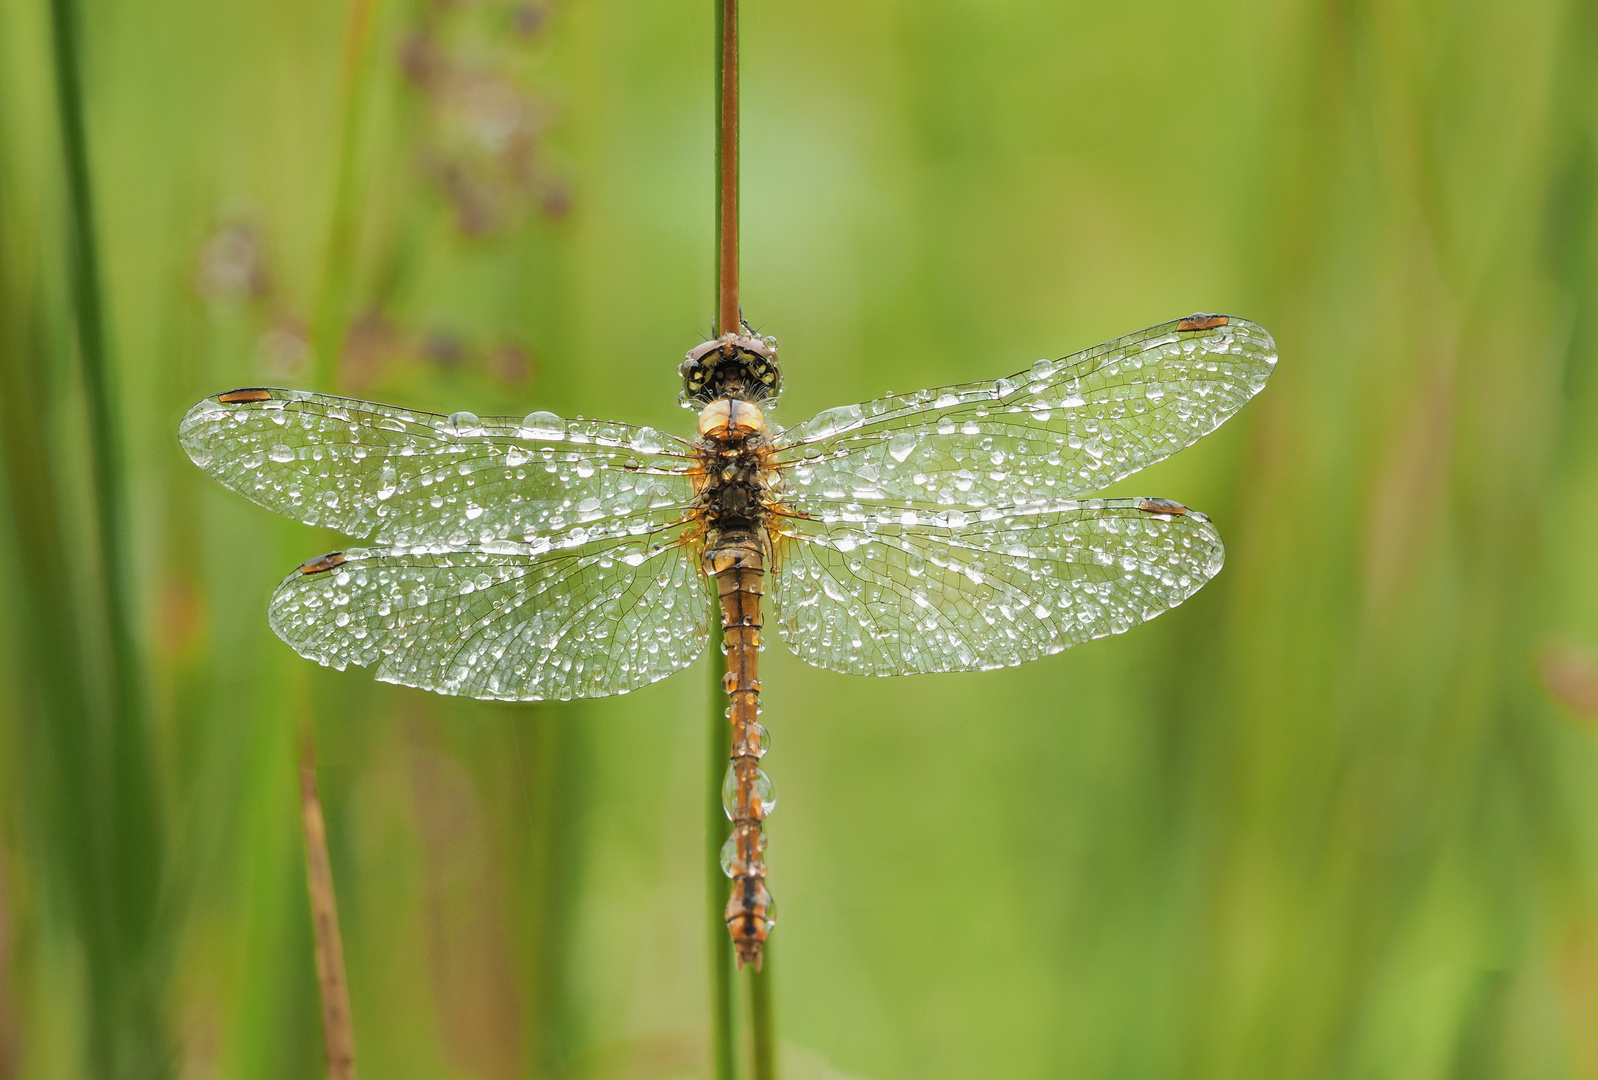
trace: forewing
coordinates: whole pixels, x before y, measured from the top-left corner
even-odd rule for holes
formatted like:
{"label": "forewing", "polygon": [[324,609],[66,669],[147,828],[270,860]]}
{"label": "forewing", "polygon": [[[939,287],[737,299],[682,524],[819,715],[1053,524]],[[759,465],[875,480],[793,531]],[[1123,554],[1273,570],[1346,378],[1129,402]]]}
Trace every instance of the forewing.
{"label": "forewing", "polygon": [[382,548],[351,551],[308,563],[281,582],[270,602],[270,622],[275,632],[301,655],[333,668],[375,665],[377,679],[449,694],[507,700],[591,698],[627,692],[662,678],[692,662],[708,641],[710,598],[688,524],[644,536],[608,539],[565,548],[504,542],[449,552],[430,548]]}
{"label": "forewing", "polygon": [[1104,499],[996,511],[965,521],[951,515],[829,513],[826,518],[779,517],[775,524],[774,610],[778,631],[795,654],[814,665],[843,673],[878,676],[1000,668],[1049,655],[1075,644],[1127,630],[1181,603],[1221,570],[1224,553],[1219,536],[1204,516],[1163,500]]}
{"label": "forewing", "polygon": [[1046,504],[1092,492],[1177,452],[1219,426],[1261,389],[1276,364],[1275,343],[1265,329],[1244,320],[1222,316],[1194,316],[1147,329],[1056,361],[1045,360],[1009,378],[892,396],[825,412],[779,435],[774,458],[782,478],[781,499],[800,511],[818,500],[852,499],[864,503],[965,509]]}
{"label": "forewing", "polygon": [[254,389],[213,396],[194,406],[180,424],[180,440],[193,461],[227,486],[262,505],[307,523],[390,544],[469,544],[552,536],[580,526],[588,537],[621,534],[639,512],[686,506],[693,498],[692,461],[689,444],[646,428],[536,414],[524,419],[437,415],[293,390]]}

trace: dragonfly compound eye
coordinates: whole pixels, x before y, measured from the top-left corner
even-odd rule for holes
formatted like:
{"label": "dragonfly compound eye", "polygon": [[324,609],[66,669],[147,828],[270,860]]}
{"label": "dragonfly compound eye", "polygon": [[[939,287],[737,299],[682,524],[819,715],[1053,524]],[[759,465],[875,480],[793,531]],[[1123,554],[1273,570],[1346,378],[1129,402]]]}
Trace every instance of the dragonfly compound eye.
{"label": "dragonfly compound eye", "polygon": [[770,400],[780,392],[781,382],[775,339],[729,334],[702,344],[689,352],[679,370],[684,380],[684,395],[687,402],[702,405],[721,398],[730,397],[751,401]]}

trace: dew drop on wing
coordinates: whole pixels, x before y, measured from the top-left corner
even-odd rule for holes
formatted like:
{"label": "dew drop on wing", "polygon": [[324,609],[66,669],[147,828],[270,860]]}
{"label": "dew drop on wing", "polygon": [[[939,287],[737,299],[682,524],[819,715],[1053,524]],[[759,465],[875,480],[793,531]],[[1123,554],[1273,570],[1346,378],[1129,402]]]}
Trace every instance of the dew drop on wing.
{"label": "dew drop on wing", "polygon": [[481,429],[481,420],[477,415],[468,411],[458,411],[449,415],[446,421],[446,428],[457,436],[478,433]]}
{"label": "dew drop on wing", "polygon": [[861,425],[865,419],[861,405],[855,404],[825,410],[815,415],[808,423],[810,437],[819,437],[850,430]]}
{"label": "dew drop on wing", "polygon": [[555,414],[547,411],[534,411],[524,417],[522,423],[523,431],[526,437],[544,440],[561,440],[565,434],[565,425],[562,419]]}
{"label": "dew drop on wing", "polygon": [[663,445],[663,441],[660,435],[654,428],[645,427],[638,430],[635,434],[632,441],[632,447],[642,453],[651,454],[659,453]]}

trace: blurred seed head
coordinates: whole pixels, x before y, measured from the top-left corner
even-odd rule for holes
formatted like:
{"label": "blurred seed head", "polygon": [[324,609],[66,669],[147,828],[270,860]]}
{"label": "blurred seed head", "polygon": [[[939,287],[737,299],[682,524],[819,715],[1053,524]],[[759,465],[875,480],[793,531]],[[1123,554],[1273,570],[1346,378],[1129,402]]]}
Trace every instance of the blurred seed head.
{"label": "blurred seed head", "polygon": [[398,56],[399,65],[404,78],[414,86],[426,92],[434,88],[445,65],[445,60],[436,41],[426,33],[416,32],[407,36],[400,45]]}
{"label": "blurred seed head", "polygon": [[255,352],[255,366],[263,375],[275,380],[298,381],[307,376],[311,365],[312,350],[306,335],[301,328],[286,320],[264,332],[257,342]]}
{"label": "blurred seed head", "polygon": [[382,382],[392,363],[405,349],[405,336],[382,310],[369,310],[353,321],[346,335],[339,363],[340,384],[347,390],[357,393]]}
{"label": "blurred seed head", "polygon": [[271,291],[262,241],[256,228],[250,223],[237,221],[223,225],[204,242],[200,250],[195,278],[195,288],[206,302],[213,305],[251,301],[263,298]]}
{"label": "blurred seed head", "polygon": [[512,15],[512,24],[517,33],[525,37],[537,36],[544,29],[548,18],[547,5],[535,3],[520,3],[515,5]]}
{"label": "blurred seed head", "polygon": [[529,60],[522,47],[545,31],[552,8],[548,3],[435,0],[400,46],[397,62],[406,80],[421,93],[426,105],[417,158],[421,170],[432,180],[452,209],[457,229],[470,237],[509,232],[533,213],[556,219],[570,211],[571,197],[565,185],[548,173],[543,161],[543,136],[554,115],[552,104],[525,86]]}
{"label": "blurred seed head", "polygon": [[1569,643],[1550,643],[1543,648],[1538,659],[1542,683],[1547,692],[1560,704],[1585,720],[1598,720],[1598,654],[1594,650]]}
{"label": "blurred seed head", "polygon": [[443,367],[452,368],[461,366],[466,356],[465,347],[459,335],[449,329],[435,329],[428,332],[423,341],[422,354],[428,361]]}
{"label": "blurred seed head", "polygon": [[205,639],[204,629],[205,609],[193,580],[190,576],[173,573],[165,579],[158,598],[157,617],[157,640],[164,655],[169,658],[186,658],[195,654]]}
{"label": "blurred seed head", "polygon": [[490,373],[503,383],[512,386],[526,385],[532,374],[532,357],[527,349],[513,342],[504,342],[490,350],[488,366]]}

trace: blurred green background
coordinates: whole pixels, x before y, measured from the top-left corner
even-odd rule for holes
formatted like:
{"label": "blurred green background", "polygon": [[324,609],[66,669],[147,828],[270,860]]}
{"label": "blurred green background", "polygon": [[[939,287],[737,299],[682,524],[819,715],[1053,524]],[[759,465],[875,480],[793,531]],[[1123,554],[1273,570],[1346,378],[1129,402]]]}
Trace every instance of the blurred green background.
{"label": "blurred green background", "polygon": [[[1203,443],[1119,487],[1203,508],[1229,543],[1228,569],[1193,601],[1145,628],[1013,671],[867,682],[807,669],[774,646],[763,681],[781,804],[772,823],[771,884],[783,907],[772,973],[787,1078],[1598,1078],[1598,112],[1598,9],[1588,0],[1228,0],[1110,4],[1032,0],[749,0],[744,6],[744,312],[784,350],[783,422],[882,392],[999,375],[1195,309],[1250,316],[1278,337],[1280,369],[1259,400]],[[61,143],[46,0],[0,4],[0,1028],[0,1077],[294,1078],[324,1075],[294,765],[302,721],[315,730],[361,1065],[366,1078],[681,1078],[709,1071],[704,881],[705,679],[688,673],[618,700],[527,707],[449,700],[301,662],[268,633],[264,602],[282,573],[341,541],[258,510],[201,474],[178,450],[176,421],[202,394],[259,383],[313,387],[440,411],[601,415],[686,432],[674,368],[712,320],[712,3],[594,0],[276,0],[272,3],[82,0],[79,38],[113,416],[95,419],[76,354]],[[122,567],[133,664],[118,681],[102,518]],[[124,517],[104,518],[89,453],[96,427],[111,434]]]}

